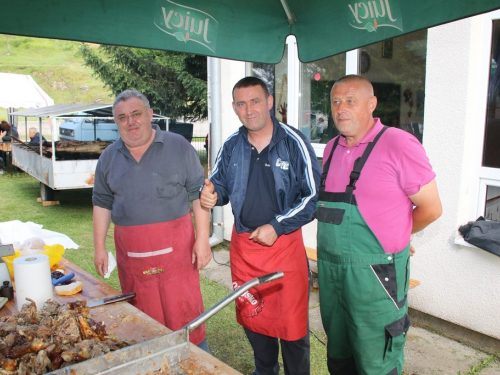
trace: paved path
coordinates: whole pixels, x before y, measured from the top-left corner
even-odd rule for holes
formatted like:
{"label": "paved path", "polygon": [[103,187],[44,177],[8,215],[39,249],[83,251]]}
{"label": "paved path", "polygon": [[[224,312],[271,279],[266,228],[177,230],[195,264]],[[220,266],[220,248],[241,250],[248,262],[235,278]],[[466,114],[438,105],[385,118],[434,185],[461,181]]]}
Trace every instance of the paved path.
{"label": "paved path", "polygon": [[[405,372],[409,375],[449,375],[468,374],[473,368],[477,368],[490,357],[490,355],[418,327],[412,327],[408,334],[405,350]],[[201,271],[202,275],[231,289],[230,270],[228,265],[229,259],[229,252],[225,250],[214,251],[214,255],[208,266]],[[320,317],[318,292],[311,292],[309,305],[310,309],[310,329],[320,332],[324,332]],[[492,362],[485,368],[469,373],[481,375],[500,375],[500,362]]]}

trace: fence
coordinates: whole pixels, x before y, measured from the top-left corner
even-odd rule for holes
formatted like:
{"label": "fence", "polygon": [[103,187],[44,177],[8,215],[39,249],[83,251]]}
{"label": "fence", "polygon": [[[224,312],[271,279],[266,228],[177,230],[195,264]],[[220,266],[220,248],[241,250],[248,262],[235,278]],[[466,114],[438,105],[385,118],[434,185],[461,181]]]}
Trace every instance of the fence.
{"label": "fence", "polygon": [[200,158],[200,162],[205,166],[206,165],[208,161],[207,142],[207,138],[205,137],[193,137],[191,143],[197,152]]}

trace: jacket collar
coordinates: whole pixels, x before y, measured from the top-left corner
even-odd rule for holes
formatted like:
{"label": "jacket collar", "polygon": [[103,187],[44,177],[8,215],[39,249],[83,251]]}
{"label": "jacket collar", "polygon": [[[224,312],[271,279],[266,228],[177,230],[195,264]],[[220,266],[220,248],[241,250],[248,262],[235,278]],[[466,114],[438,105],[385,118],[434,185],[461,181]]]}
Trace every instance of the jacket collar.
{"label": "jacket collar", "polygon": [[[271,117],[273,121],[273,132],[271,140],[269,146],[269,148],[271,148],[277,143],[281,140],[286,137],[286,132],[283,128],[283,124],[278,121],[274,116],[271,116]],[[242,125],[239,129],[240,135],[241,133],[248,143],[248,130]]]}

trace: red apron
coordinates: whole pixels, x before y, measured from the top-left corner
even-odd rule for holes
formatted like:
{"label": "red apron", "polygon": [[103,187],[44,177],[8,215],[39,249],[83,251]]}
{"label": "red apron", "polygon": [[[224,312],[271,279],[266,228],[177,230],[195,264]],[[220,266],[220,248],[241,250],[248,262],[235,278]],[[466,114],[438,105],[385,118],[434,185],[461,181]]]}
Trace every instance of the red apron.
{"label": "red apron", "polygon": [[[191,264],[191,257],[194,240],[194,231],[190,213],[183,217],[169,222],[134,226],[123,226],[115,225],[114,231],[119,279],[123,293],[135,292],[137,297],[130,301],[136,307],[151,317],[174,331],[179,329],[203,313],[204,309],[200,288],[199,273],[195,265]],[[202,342],[205,338],[205,324],[190,333],[190,341],[196,345]]]}
{"label": "red apron", "polygon": [[308,326],[308,267],[301,229],[289,234],[280,236],[272,247],[263,246],[248,239],[249,233],[238,234],[233,226],[230,250],[230,258],[233,287],[235,289],[251,279],[278,271],[284,271],[284,278],[252,288],[236,300],[236,313],[239,324],[254,332],[291,341],[300,339],[307,334]]}

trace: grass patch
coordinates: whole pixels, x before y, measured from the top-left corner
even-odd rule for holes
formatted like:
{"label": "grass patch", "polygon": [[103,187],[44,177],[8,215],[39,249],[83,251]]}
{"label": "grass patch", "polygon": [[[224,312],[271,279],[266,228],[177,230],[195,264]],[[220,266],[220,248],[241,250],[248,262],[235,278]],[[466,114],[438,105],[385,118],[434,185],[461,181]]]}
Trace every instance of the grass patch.
{"label": "grass patch", "polygon": [[469,371],[463,373],[459,371],[458,375],[472,375],[481,373],[482,370],[488,368],[492,364],[498,361],[498,360],[497,356],[493,355],[489,355],[491,356],[487,358],[480,361],[480,363],[476,365],[472,365]]}
{"label": "grass patch", "polygon": [[[2,191],[2,198],[0,202],[1,222],[19,220],[23,222],[32,222],[42,225],[44,229],[62,233],[70,237],[75,243],[79,245],[79,249],[66,249],[64,257],[93,275],[97,276],[93,262],[94,249],[93,244],[93,237],[91,189],[66,190],[56,191],[55,199],[60,201],[60,205],[56,206],[43,207],[37,200],[39,196],[39,181],[23,173],[6,174],[0,175],[0,191]],[[120,290],[117,273],[113,272],[112,276],[106,281],[112,286]],[[113,235],[111,229],[108,234],[107,243],[108,250],[114,252]]]}
{"label": "grass patch", "polygon": [[[253,361],[253,352],[251,347],[241,326],[236,322],[234,301],[208,320],[206,324],[207,332],[207,338],[212,355],[243,373],[250,373],[254,370]],[[223,286],[217,283],[202,277],[201,289],[206,309],[214,305],[229,294],[230,290]]]}

